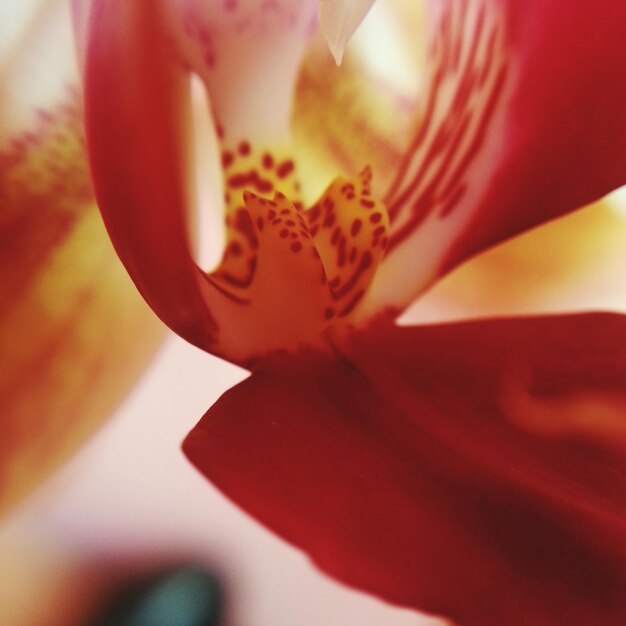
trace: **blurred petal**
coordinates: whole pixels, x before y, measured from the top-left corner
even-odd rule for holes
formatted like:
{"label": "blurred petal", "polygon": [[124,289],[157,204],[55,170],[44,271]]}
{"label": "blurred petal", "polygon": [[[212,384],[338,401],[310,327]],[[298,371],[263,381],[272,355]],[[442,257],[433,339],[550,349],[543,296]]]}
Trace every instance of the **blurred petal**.
{"label": "blurred petal", "polygon": [[403,307],[440,275],[475,252],[523,230],[584,205],[626,182],[626,126],[622,112],[626,107],[626,90],[623,76],[626,71],[626,49],[620,43],[626,36],[626,5],[618,0],[602,0],[598,5],[579,0],[566,3],[540,0],[521,3],[509,0],[430,3],[433,37],[429,49],[432,77],[418,130],[410,142],[406,158],[386,198],[393,229],[387,256],[377,278],[371,305]]}
{"label": "blurred petal", "polygon": [[210,97],[212,109],[220,128],[220,135],[232,143],[246,140],[254,145],[260,142],[279,143],[288,138],[291,105],[294,86],[303,50],[313,30],[316,4],[315,0],[223,0],[212,2],[201,0],[174,0],[164,3],[168,16],[168,26],[174,39],[178,53],[191,70],[199,76],[205,84]]}
{"label": "blurred petal", "polygon": [[4,36],[6,24],[14,18],[12,44],[0,67],[0,285],[0,425],[3,435],[0,444],[0,513],[31,491],[94,432],[133,384],[156,347],[163,332],[116,261],[93,199],[85,154],[79,81],[72,39],[69,6],[65,1],[20,4],[21,11],[29,10],[27,21],[17,20],[12,3],[2,3],[0,27]]}
{"label": "blurred petal", "polygon": [[[73,42],[71,34],[69,9],[63,0],[53,0],[49,2],[28,2],[16,13],[4,3],[1,16],[3,45],[11,46],[4,51],[0,60],[0,85],[3,94],[0,106],[0,149],[5,149],[13,140],[17,141],[19,132],[32,129],[44,113],[61,102],[78,101],[78,94],[74,91],[78,81]],[[54,72],[49,71],[51,67],[55,68]]]}
{"label": "blurred petal", "polygon": [[341,63],[345,48],[348,42],[373,5],[376,0],[319,0],[319,11],[320,25],[337,65]]}
{"label": "blurred petal", "polygon": [[44,0],[25,0],[18,3],[13,3],[3,2],[0,6],[0,72],[6,62],[10,59],[11,53],[19,43],[23,36],[27,36],[30,26],[37,13],[43,9],[45,10],[45,5],[51,3]]}
{"label": "blurred petal", "polygon": [[[584,315],[480,322],[421,328],[398,328],[383,324],[352,344],[351,362],[310,353],[270,363],[224,395],[189,435],[183,449],[197,468],[231,499],[278,534],[303,549],[322,569],[340,580],[397,603],[440,614],[466,626],[622,624],[626,615],[624,597],[626,546],[624,539],[625,474],[623,425],[609,422],[541,431],[533,420],[522,422],[514,409],[522,395],[532,406],[563,405],[575,394],[623,400],[626,390],[626,349],[622,340],[626,323],[620,315]],[[514,398],[506,397],[513,381],[518,381]],[[562,426],[568,415],[558,416]]]}

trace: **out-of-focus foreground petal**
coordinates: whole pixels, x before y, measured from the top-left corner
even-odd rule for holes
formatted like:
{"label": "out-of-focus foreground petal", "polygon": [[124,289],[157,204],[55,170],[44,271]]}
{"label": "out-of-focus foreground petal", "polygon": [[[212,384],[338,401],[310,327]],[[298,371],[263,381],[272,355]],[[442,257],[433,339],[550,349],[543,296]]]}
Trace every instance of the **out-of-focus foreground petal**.
{"label": "out-of-focus foreground petal", "polygon": [[[622,339],[626,322],[618,315],[592,314],[465,323],[431,327],[401,328],[383,324],[353,342],[350,362],[311,353],[269,364],[223,396],[185,440],[184,451],[201,472],[231,499],[278,534],[303,549],[324,570],[340,580],[395,602],[448,617],[465,626],[622,624],[626,616],[624,597],[626,545],[624,541],[625,447],[623,404],[626,393],[626,351]],[[586,398],[590,414],[580,416],[572,400]]]}
{"label": "out-of-focus foreground petal", "polygon": [[133,383],[163,334],[116,260],[92,197],[83,144],[82,115],[69,12],[66,1],[41,2],[18,19],[3,2],[0,34],[8,25],[12,27],[11,47],[4,50],[0,70],[0,308],[0,429],[0,511],[15,503],[67,458],[109,413]]}
{"label": "out-of-focus foreground petal", "polygon": [[430,3],[433,38],[428,51],[432,74],[417,132],[410,141],[406,158],[386,198],[393,224],[388,253],[374,286],[373,303],[403,307],[440,275],[475,252],[530,227],[588,203],[626,182],[626,123],[622,112],[626,109],[626,50],[621,43],[626,36],[626,6],[618,0],[603,0],[597,5],[580,0],[564,3],[557,0],[532,0],[522,3],[511,0]]}

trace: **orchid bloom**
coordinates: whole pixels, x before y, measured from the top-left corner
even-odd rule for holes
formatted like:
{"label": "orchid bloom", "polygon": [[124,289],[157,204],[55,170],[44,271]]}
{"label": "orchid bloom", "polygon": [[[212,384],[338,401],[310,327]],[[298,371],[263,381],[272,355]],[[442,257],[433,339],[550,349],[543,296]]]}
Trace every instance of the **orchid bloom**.
{"label": "orchid bloom", "polygon": [[[170,328],[198,347],[250,369],[251,375],[214,404],[184,443],[185,454],[216,487],[273,531],[305,551],[321,569],[342,581],[398,604],[445,616],[465,626],[623,624],[626,620],[624,429],[621,402],[626,392],[626,323],[621,315],[602,313],[485,320],[418,327],[397,327],[396,316],[446,272],[482,249],[589,202],[626,182],[626,8],[622,0],[469,0],[429,2],[429,85],[402,160],[394,164],[389,189],[376,188],[377,172],[367,167],[333,180],[315,203],[304,204],[290,141],[289,115],[300,58],[316,22],[316,1],[256,0],[130,2],[95,0],[73,4],[83,68],[87,141],[97,199],[116,250],[144,298]],[[194,261],[187,223],[196,187],[192,157],[198,140],[189,131],[191,74],[199,78],[208,94],[221,160],[227,238],[221,263],[210,272]],[[319,10],[336,56],[371,2],[324,1]]]}

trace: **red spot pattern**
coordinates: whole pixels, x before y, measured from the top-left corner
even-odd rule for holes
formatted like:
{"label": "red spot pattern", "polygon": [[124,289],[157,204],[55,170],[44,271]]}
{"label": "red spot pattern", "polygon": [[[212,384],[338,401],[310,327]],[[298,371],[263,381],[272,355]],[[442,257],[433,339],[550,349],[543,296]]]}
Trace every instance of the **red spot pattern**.
{"label": "red spot pattern", "polygon": [[367,167],[355,181],[338,180],[330,186],[322,198],[305,213],[310,233],[322,258],[328,279],[331,301],[340,305],[338,309],[333,305],[333,317],[342,318],[352,313],[363,296],[384,253],[388,223],[384,216],[385,207],[370,198],[371,171]]}
{"label": "red spot pattern", "polygon": [[286,160],[279,164],[276,171],[277,176],[281,179],[285,178],[294,171],[295,166],[292,160]]}
{"label": "red spot pattern", "polygon": [[[289,293],[277,285],[290,284],[305,300],[315,294],[314,301],[319,303],[319,310],[313,306],[306,316],[311,316],[311,323],[321,328],[346,318],[355,310],[370,283],[387,244],[388,224],[385,207],[373,199],[369,187],[372,174],[367,167],[355,180],[337,180],[310,209],[305,211],[299,199],[292,202],[277,187],[291,186],[295,193],[295,166],[292,159],[281,158],[266,149],[258,150],[246,139],[223,149],[224,179],[228,201],[227,221],[228,243],[220,267],[209,276],[209,284],[215,288],[215,293],[240,306],[253,305],[256,301],[276,302],[276,306],[289,306]],[[310,282],[296,286],[290,282],[301,273]],[[263,271],[264,258],[271,268],[284,268],[284,275],[276,270]]]}

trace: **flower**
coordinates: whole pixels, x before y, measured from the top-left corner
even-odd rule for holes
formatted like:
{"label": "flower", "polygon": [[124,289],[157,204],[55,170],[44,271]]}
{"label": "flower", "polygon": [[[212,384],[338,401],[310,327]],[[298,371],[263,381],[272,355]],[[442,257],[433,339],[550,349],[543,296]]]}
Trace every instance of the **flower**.
{"label": "flower", "polygon": [[[626,180],[625,9],[619,1],[481,0],[431,3],[428,55],[432,73],[420,121],[386,194],[379,201],[369,171],[334,181],[311,208],[303,209],[289,145],[288,116],[296,72],[315,9],[314,2],[257,1],[126,3],[96,0],[74,4],[84,65],[87,138],[96,195],[116,250],[149,305],[173,330],[197,346],[251,369],[250,377],[219,399],[185,441],[184,453],[213,484],[268,527],[305,551],[328,574],[390,601],[445,616],[465,625],[620,624],[625,620],[623,409],[626,375],[623,316],[605,313],[498,319],[418,327],[395,326],[397,314],[451,268],[486,247],[600,197]],[[187,228],[191,142],[186,132],[190,71],[200,77],[209,93],[224,174],[227,240],[222,262],[213,272],[202,271],[193,259]]]}
{"label": "flower", "polygon": [[2,113],[0,117],[0,323],[0,425],[3,435],[0,445],[0,514],[38,485],[89,437],[133,384],[163,334],[121,268],[102,229],[92,193],[84,149],[78,73],[73,51],[69,8],[65,2],[2,2],[0,12],[0,89],[2,93]]}

